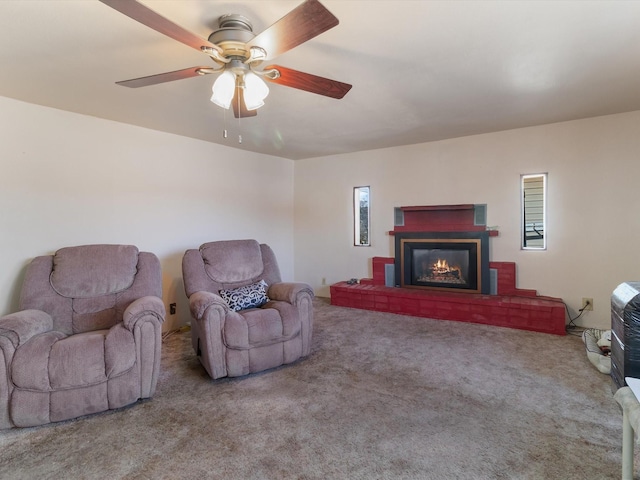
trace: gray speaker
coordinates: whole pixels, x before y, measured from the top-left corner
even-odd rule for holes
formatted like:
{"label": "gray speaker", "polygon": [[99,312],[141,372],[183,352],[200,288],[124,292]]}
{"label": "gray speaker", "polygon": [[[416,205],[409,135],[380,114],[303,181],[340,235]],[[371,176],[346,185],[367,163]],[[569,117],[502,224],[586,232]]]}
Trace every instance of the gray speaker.
{"label": "gray speaker", "polygon": [[486,226],[487,222],[486,216],[487,204],[475,204],[474,207],[474,225],[479,226]]}
{"label": "gray speaker", "polygon": [[384,265],[385,269],[385,286],[390,287],[394,287],[395,285],[395,265],[393,264],[386,264]]}
{"label": "gray speaker", "polygon": [[402,207],[394,207],[394,226],[404,226],[404,211],[400,208]]}
{"label": "gray speaker", "polygon": [[490,268],[490,294],[493,295],[497,295],[498,287],[498,270],[493,268]]}

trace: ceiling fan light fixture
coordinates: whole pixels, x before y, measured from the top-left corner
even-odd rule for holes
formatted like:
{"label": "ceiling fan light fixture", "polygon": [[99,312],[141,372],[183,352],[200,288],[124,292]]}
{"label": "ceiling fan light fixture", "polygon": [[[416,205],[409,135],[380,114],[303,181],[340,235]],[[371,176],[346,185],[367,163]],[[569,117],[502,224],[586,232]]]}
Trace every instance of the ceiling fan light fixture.
{"label": "ceiling fan light fixture", "polygon": [[117,82],[118,85],[135,88],[215,73],[220,75],[213,84],[211,101],[227,110],[232,104],[236,118],[251,117],[257,114],[256,109],[263,105],[269,90],[263,80],[320,95],[340,99],[351,89],[352,85],[283,67],[273,65],[260,71],[253,69],[266,60],[279,56],[338,25],[338,19],[317,0],[306,0],[259,34],[254,34],[251,22],[244,16],[237,14],[224,15],[218,18],[219,28],[210,34],[207,40],[170,21],[144,5],[145,0],[99,0],[104,4],[159,33],[207,54],[217,64],[216,68],[206,67],[194,67]]}
{"label": "ceiling fan light fixture", "polygon": [[249,50],[249,58],[245,61],[248,65],[254,62],[260,62],[264,61],[267,57],[267,52],[263,48],[255,46],[251,46]]}
{"label": "ceiling fan light fixture", "polygon": [[264,105],[264,100],[269,93],[269,89],[265,82],[257,75],[252,72],[247,72],[244,76],[244,99],[247,110],[254,110]]}
{"label": "ceiling fan light fixture", "polygon": [[235,87],[236,81],[235,76],[230,70],[225,70],[216,80],[213,85],[212,90],[213,93],[210,100],[215,104],[223,108],[227,109],[230,107],[235,91]]}

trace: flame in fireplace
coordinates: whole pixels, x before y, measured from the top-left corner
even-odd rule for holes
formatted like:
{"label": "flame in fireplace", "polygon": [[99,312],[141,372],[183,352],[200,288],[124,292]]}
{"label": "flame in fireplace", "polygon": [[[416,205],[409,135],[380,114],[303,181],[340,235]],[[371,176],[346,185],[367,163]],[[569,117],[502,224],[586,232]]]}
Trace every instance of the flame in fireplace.
{"label": "flame in fireplace", "polygon": [[437,274],[439,274],[448,273],[452,271],[448,264],[448,263],[446,259],[438,259],[436,263],[434,263],[432,267],[432,271]]}
{"label": "flame in fireplace", "polygon": [[457,265],[450,265],[446,259],[438,259],[435,263],[428,265],[423,264],[423,269],[424,273],[418,277],[417,281],[447,283],[465,283],[466,281],[461,267]]}
{"label": "flame in fireplace", "polygon": [[433,265],[431,269],[434,275],[440,275],[455,274],[456,277],[462,279],[463,277],[463,273],[460,267],[456,265],[450,266],[446,259],[438,259]]}

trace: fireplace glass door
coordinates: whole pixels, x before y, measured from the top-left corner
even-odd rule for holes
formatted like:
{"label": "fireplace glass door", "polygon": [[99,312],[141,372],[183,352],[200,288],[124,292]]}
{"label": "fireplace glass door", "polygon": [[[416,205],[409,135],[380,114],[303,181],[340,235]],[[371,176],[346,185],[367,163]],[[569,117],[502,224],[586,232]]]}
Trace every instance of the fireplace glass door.
{"label": "fireplace glass door", "polygon": [[406,288],[418,288],[470,293],[488,293],[489,286],[488,271],[488,247],[486,243],[486,231],[476,234],[446,233],[432,234],[400,234],[397,239],[396,272],[397,285]]}

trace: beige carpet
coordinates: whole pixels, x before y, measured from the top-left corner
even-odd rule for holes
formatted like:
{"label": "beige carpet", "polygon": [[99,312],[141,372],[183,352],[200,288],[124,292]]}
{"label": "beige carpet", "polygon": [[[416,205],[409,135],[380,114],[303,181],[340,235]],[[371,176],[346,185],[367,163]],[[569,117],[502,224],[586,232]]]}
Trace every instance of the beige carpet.
{"label": "beige carpet", "polygon": [[123,409],[50,426],[0,431],[0,478],[5,479],[198,479],[203,478],[240,479],[601,479],[621,477],[621,414],[612,396],[609,377],[598,372],[588,361],[580,337],[559,336],[464,323],[439,321],[331,306],[326,299],[316,299],[314,350],[308,359],[275,370],[238,379],[210,381],[191,350],[189,333],[174,333],[164,342],[161,376],[154,399]]}

